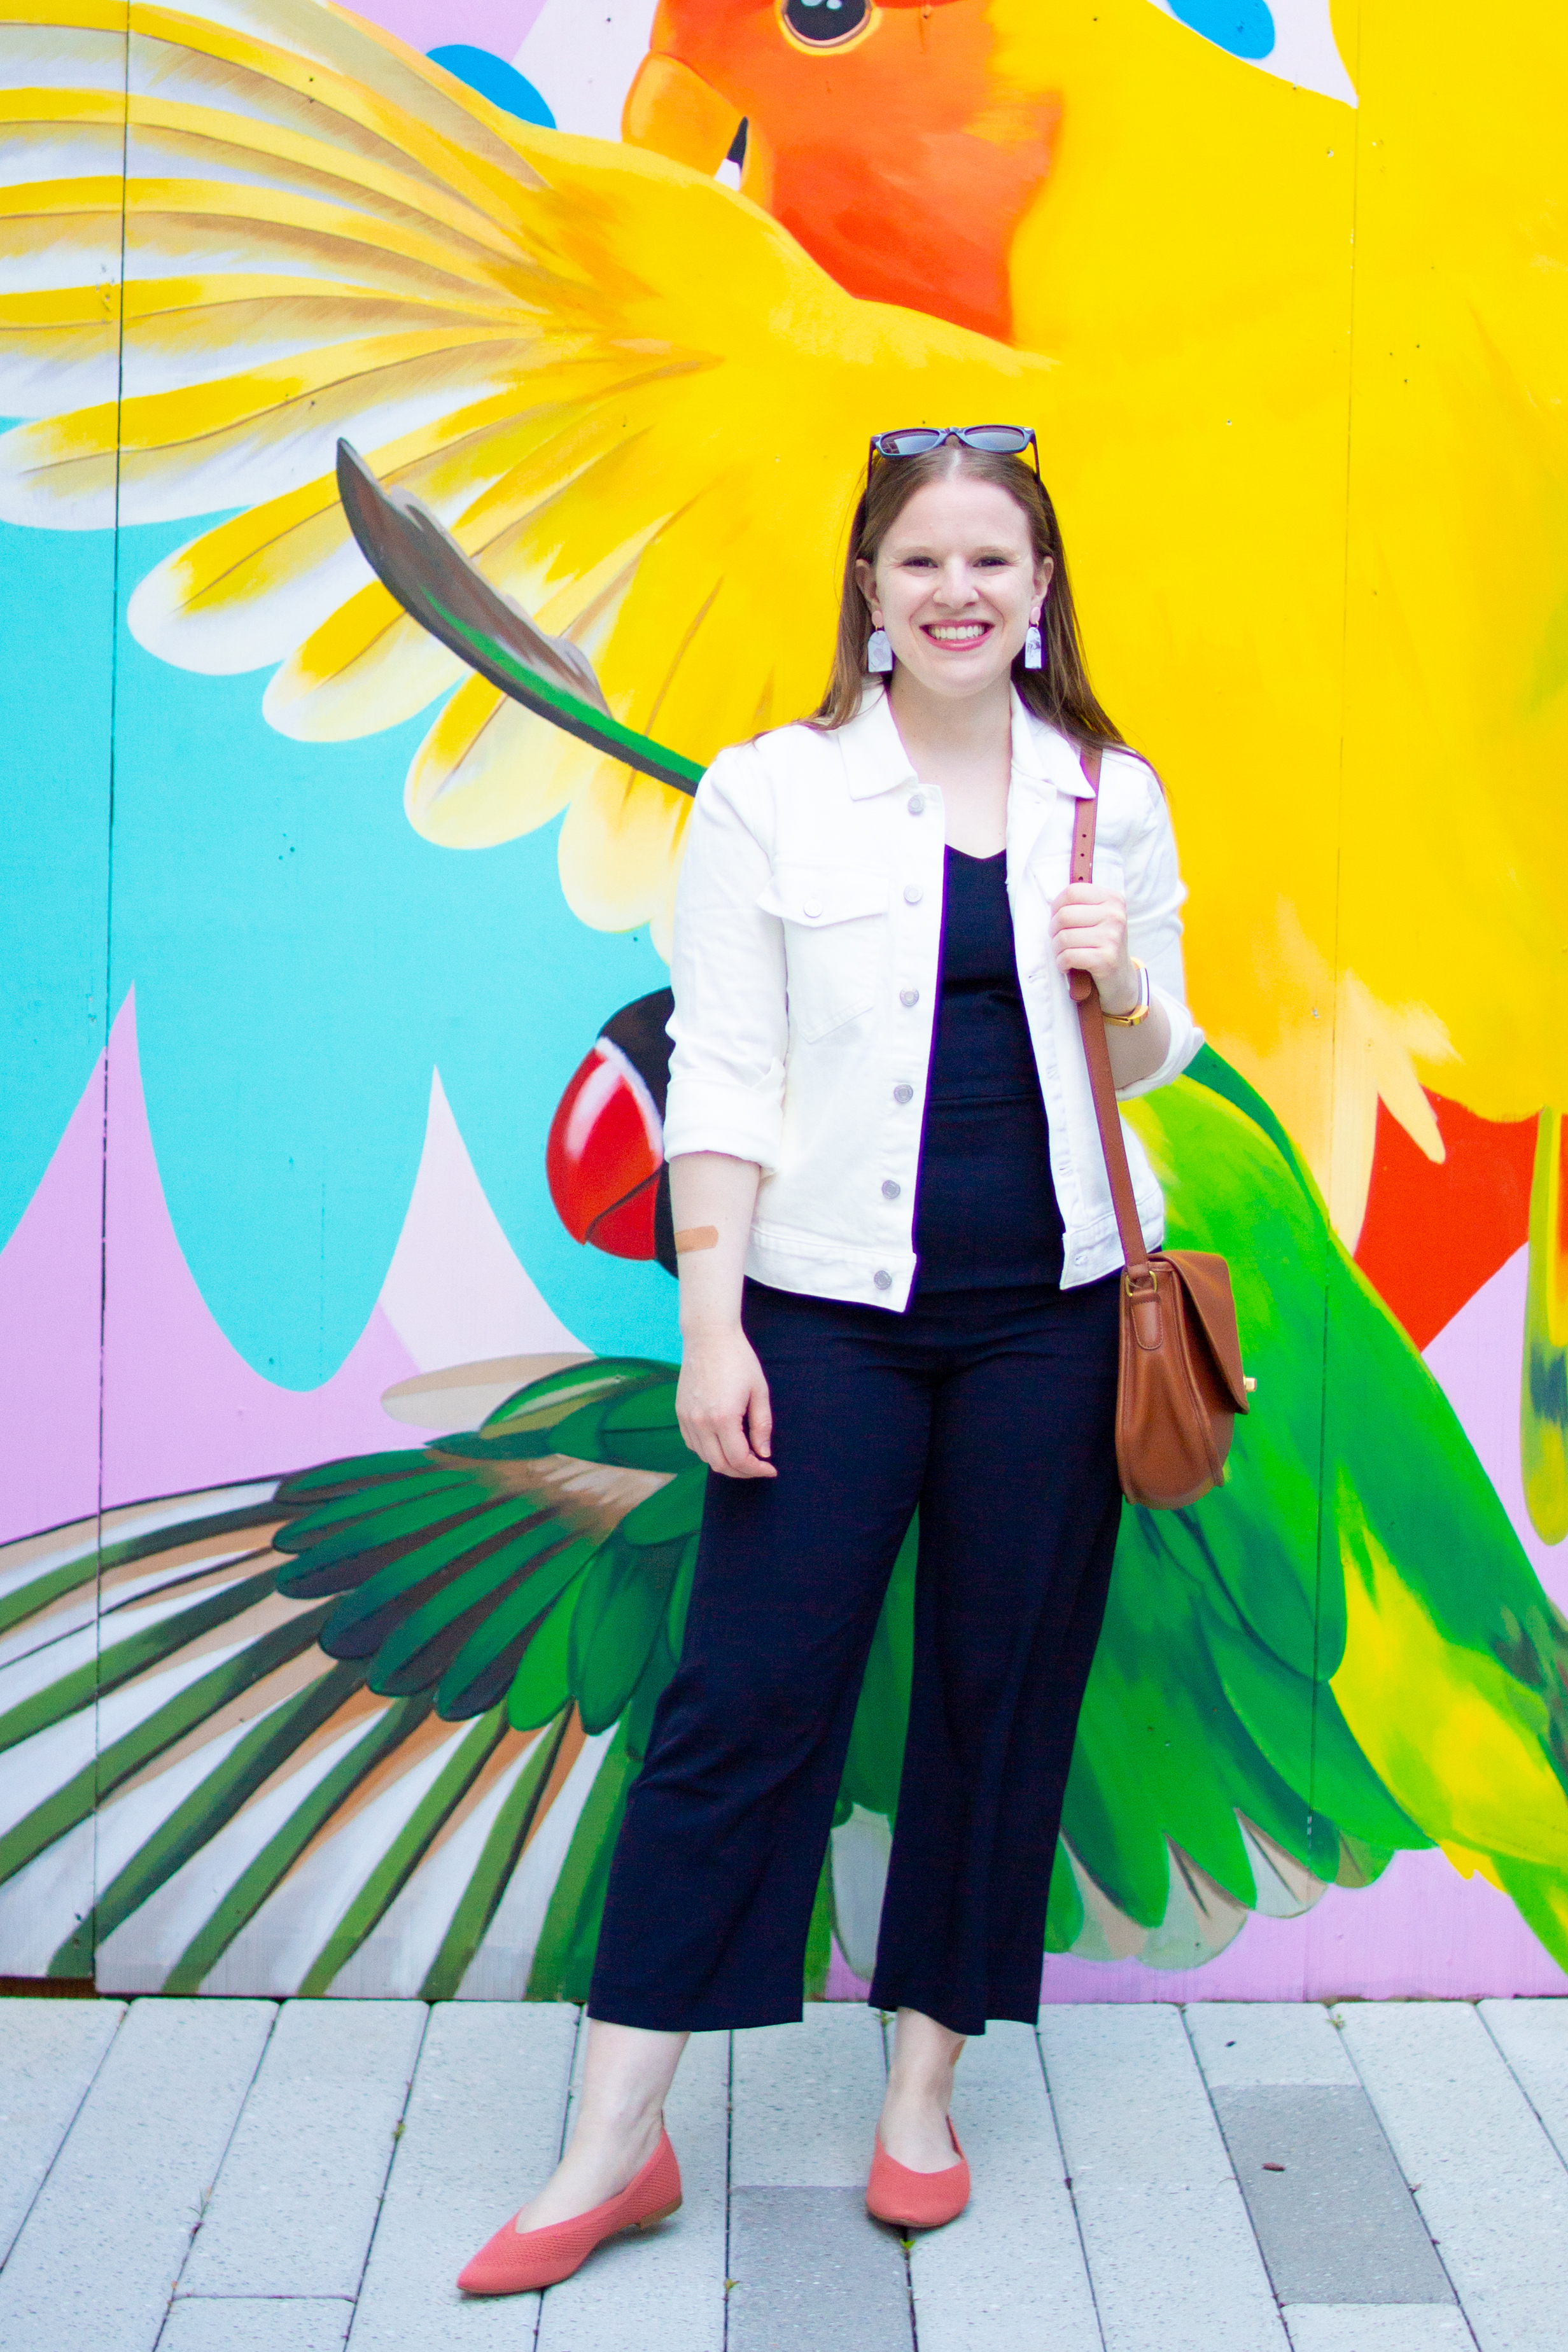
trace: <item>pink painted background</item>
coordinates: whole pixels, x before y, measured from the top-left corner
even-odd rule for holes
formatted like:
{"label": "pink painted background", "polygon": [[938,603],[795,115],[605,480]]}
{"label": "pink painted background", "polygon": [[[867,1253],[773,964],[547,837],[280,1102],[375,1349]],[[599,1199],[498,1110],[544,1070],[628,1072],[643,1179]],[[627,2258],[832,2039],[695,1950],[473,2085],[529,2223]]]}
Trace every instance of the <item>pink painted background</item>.
{"label": "pink painted background", "polygon": [[462,43],[489,50],[504,59],[510,59],[540,15],[545,0],[366,0],[353,12],[378,25],[423,54],[437,47]]}

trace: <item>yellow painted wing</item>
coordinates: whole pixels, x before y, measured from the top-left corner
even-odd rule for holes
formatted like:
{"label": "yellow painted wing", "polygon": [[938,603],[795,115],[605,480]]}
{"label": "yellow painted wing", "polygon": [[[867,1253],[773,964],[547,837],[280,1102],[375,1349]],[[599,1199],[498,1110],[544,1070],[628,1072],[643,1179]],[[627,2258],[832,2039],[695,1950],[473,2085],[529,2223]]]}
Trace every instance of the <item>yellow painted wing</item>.
{"label": "yellow painted wing", "polygon": [[[1443,1151],[1419,1078],[1496,1118],[1568,1098],[1554,958],[1568,911],[1558,784],[1568,751],[1560,593],[1568,330],[1555,98],[1568,67],[1568,26],[1535,15],[1476,34],[1454,0],[1338,18],[1360,110],[1254,70],[1141,0],[989,0],[999,123],[1022,91],[1061,95],[1049,173],[1010,254],[1016,337],[1054,367],[909,314],[849,300],[755,207],[660,157],[529,130],[372,28],[310,0],[268,0],[199,18],[131,8],[122,513],[131,520],[243,509],[141,585],[132,625],[165,658],[215,670],[280,665],[266,693],[273,723],[315,740],[357,734],[422,710],[460,674],[366,579],[331,494],[331,444],[344,432],[384,478],[418,491],[505,591],[592,656],[616,716],[695,758],[816,699],[844,492],[870,425],[1013,412],[1037,420],[1069,536],[1099,683],[1170,783],[1190,881],[1191,988],[1213,1040],[1264,1088],[1322,1177],[1342,1234],[1358,1228],[1380,1093],[1435,1159]],[[0,242],[6,407],[46,421],[0,446],[0,512],[47,524],[106,522],[112,509],[123,6],[12,2],[0,15],[10,159]],[[410,815],[432,838],[478,846],[570,810],[561,851],[567,894],[587,920],[622,926],[664,906],[684,810],[468,681],[442,711],[409,776]]]}
{"label": "yellow painted wing", "polygon": [[1062,130],[1051,169],[1011,256],[1016,336],[1060,362],[1048,467],[1059,492],[1102,691],[1123,725],[1157,757],[1171,788],[1190,886],[1189,980],[1210,1037],[1263,1088],[1322,1175],[1340,1229],[1354,1243],[1370,1165],[1378,1092],[1435,1160],[1444,1150],[1416,1079],[1500,1120],[1568,1098],[1568,1039],[1557,1010],[1568,915],[1568,638],[1563,617],[1568,527],[1568,243],[1560,95],[1568,79],[1568,19],[1534,9],[1481,21],[1458,0],[1340,0],[1334,28],[1359,105],[1293,89],[1206,44],[1143,0],[991,0],[1001,87],[1062,91]]}
{"label": "yellow painted wing", "polygon": [[[657,155],[524,127],[393,40],[310,0],[251,0],[205,18],[132,5],[128,102],[108,85],[120,9],[66,0],[47,37],[13,5],[0,15],[0,50],[49,52],[51,84],[4,99],[18,139],[46,129],[53,175],[9,191],[17,252],[37,253],[62,216],[89,225],[51,252],[53,314],[31,317],[0,403],[39,417],[0,440],[0,512],[25,522],[95,528],[114,520],[116,425],[121,519],[144,521],[242,506],[142,581],[130,605],[137,638],[163,659],[212,673],[280,664],[265,694],[273,724],[315,740],[367,734],[416,713],[463,673],[372,581],[338,504],[331,458],[342,433],[383,478],[425,499],[495,584],[592,656],[615,716],[695,758],[812,706],[823,687],[847,490],[870,431],[892,416],[1032,412],[1046,364],[917,314],[851,300],[749,201]],[[409,816],[433,840],[476,847],[524,833],[567,806],[560,857],[566,897],[584,920],[617,929],[666,915],[689,802],[598,757],[469,677],[440,711],[408,775]],[[118,142],[128,106],[123,393],[62,408],[113,357],[111,266],[119,236]]]}

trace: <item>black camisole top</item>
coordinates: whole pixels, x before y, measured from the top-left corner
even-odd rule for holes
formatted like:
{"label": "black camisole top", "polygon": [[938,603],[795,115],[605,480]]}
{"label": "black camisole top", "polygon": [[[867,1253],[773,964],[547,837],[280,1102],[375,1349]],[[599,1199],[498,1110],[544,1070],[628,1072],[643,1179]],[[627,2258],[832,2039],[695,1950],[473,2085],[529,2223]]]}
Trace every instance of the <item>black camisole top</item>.
{"label": "black camisole top", "polygon": [[1017,978],[1005,852],[982,860],[949,846],[946,851],[939,988],[916,1197],[917,1291],[931,1292],[1058,1284],[1063,1265],[1063,1232],[1051,1174],[1046,1112]]}

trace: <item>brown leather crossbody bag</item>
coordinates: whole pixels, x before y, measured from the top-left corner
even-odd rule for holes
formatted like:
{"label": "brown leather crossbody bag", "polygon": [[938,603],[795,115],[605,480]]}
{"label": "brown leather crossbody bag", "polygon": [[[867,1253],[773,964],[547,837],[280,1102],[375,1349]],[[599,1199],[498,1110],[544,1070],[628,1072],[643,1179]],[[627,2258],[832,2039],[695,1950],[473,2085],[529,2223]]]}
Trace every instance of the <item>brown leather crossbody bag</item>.
{"label": "brown leather crossbody bag", "polygon": [[[1099,1129],[1123,1256],[1116,1447],[1121,1489],[1131,1502],[1152,1508],[1183,1508],[1222,1482],[1236,1413],[1249,1411],[1227,1261],[1215,1255],[1188,1251],[1149,1253],[1144,1244],[1126,1152],[1100,998],[1090,974],[1074,971],[1068,983],[1078,1010]],[[1101,753],[1096,748],[1079,754],[1091,793],[1079,802],[1071,868],[1073,882],[1091,881]]]}

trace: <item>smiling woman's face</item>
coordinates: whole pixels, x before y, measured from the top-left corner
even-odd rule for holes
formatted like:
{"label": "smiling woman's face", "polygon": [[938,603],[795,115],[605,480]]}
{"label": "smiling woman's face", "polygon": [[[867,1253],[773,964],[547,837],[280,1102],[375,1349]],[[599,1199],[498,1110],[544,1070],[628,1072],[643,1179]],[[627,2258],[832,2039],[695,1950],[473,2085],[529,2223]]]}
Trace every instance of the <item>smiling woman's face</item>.
{"label": "smiling woman's face", "polygon": [[924,487],[909,500],[886,535],[874,565],[862,562],[857,567],[862,591],[890,638],[896,662],[927,691],[959,699],[991,690],[1010,670],[1032,617],[1037,618],[1050,580],[1050,562],[1036,562],[1026,516],[1007,491],[959,472]]}

